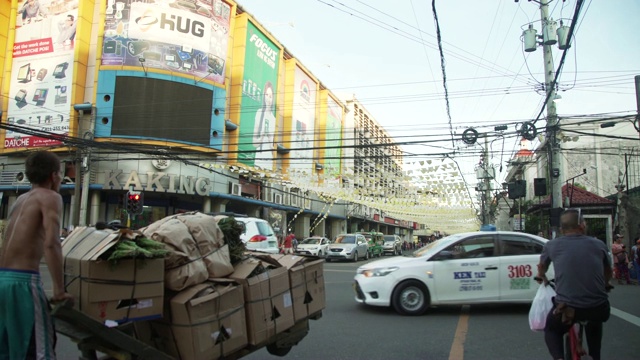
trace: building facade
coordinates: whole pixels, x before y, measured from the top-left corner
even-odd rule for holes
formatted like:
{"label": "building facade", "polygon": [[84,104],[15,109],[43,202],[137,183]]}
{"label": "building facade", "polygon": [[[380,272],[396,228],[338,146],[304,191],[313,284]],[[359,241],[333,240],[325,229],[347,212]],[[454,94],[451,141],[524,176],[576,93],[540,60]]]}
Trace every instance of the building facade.
{"label": "building facade", "polygon": [[[27,16],[23,10],[26,0],[1,0],[0,47],[14,50],[0,53],[3,100],[2,104],[0,193],[2,197],[0,216],[3,220],[17,197],[31,188],[24,174],[24,159],[34,150],[47,149],[57,152],[65,164],[65,180],[61,191],[64,202],[63,224],[67,227],[116,220],[140,227],[171,214],[188,211],[231,212],[268,219],[279,234],[291,229],[300,237],[323,234],[332,237],[351,230],[349,220],[354,199],[342,196],[347,192],[342,181],[346,157],[345,123],[349,109],[252,16],[234,2],[218,0],[196,4],[160,1],[40,1],[42,13]],[[362,218],[362,227],[409,235],[415,224],[378,214],[377,221],[373,216]],[[400,172],[399,149],[379,128],[376,136],[388,149],[384,157],[373,159],[387,171]],[[129,190],[144,193],[144,212],[131,217],[125,210],[124,198]],[[372,145],[370,156],[384,152]],[[371,188],[378,192],[386,185],[380,183]]]}

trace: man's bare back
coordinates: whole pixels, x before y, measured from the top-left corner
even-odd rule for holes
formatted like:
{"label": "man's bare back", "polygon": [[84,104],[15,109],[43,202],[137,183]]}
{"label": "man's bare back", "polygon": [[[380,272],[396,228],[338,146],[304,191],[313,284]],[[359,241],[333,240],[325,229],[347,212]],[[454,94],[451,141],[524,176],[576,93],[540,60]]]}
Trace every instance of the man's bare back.
{"label": "man's bare back", "polygon": [[5,230],[5,236],[0,253],[0,268],[39,271],[39,265],[44,253],[45,244],[49,246],[56,244],[47,244],[47,237],[50,242],[53,235],[58,242],[59,236],[60,221],[59,215],[62,211],[62,200],[60,194],[53,190],[36,187],[25,194],[19,196],[9,214],[10,220]]}

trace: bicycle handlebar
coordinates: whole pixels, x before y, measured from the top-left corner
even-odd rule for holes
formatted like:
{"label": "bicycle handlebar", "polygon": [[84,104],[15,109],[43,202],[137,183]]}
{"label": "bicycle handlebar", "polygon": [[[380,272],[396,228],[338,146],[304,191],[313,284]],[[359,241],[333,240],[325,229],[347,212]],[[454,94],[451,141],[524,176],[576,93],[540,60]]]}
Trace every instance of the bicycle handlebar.
{"label": "bicycle handlebar", "polygon": [[[615,288],[612,284],[608,283],[605,285],[605,289],[607,293],[611,291],[611,290]],[[535,275],[534,280],[541,284],[544,280],[543,278],[536,276]],[[550,283],[554,283],[554,279],[549,279],[548,282]],[[553,285],[552,286],[553,288]]]}

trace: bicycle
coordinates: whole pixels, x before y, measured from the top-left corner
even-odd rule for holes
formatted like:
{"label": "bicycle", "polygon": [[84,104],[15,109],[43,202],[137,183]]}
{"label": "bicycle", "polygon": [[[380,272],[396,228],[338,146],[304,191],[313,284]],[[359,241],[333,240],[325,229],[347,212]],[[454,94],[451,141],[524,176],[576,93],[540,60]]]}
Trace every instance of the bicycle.
{"label": "bicycle", "polygon": [[580,321],[574,323],[571,327],[567,333],[564,338],[564,351],[566,360],[581,360],[592,359],[588,354],[588,352],[583,345],[583,341],[584,329],[588,321]]}
{"label": "bicycle", "polygon": [[[564,359],[569,360],[585,360],[592,359],[583,343],[585,328],[589,321],[573,321],[563,340],[564,348]],[[548,280],[549,285],[555,290],[555,283],[553,278]],[[606,291],[608,292],[615,287],[610,284],[606,284]],[[534,280],[540,282],[545,281],[541,278],[535,276]],[[554,307],[555,312],[556,307]]]}

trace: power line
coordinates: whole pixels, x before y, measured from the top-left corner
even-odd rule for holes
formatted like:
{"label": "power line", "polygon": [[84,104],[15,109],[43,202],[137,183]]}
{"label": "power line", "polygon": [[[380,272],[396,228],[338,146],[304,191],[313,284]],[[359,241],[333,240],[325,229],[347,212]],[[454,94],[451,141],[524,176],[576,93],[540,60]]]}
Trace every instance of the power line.
{"label": "power line", "polygon": [[451,138],[453,146],[455,147],[455,142],[454,138],[452,122],[450,110],[449,97],[447,85],[446,75],[445,62],[441,39],[441,34],[437,12],[435,4],[435,0],[432,0],[432,5],[433,15],[436,27],[436,31],[439,53],[440,51],[440,58],[442,74],[443,79],[442,80],[443,84],[447,115],[449,123],[449,127],[451,134]]}

